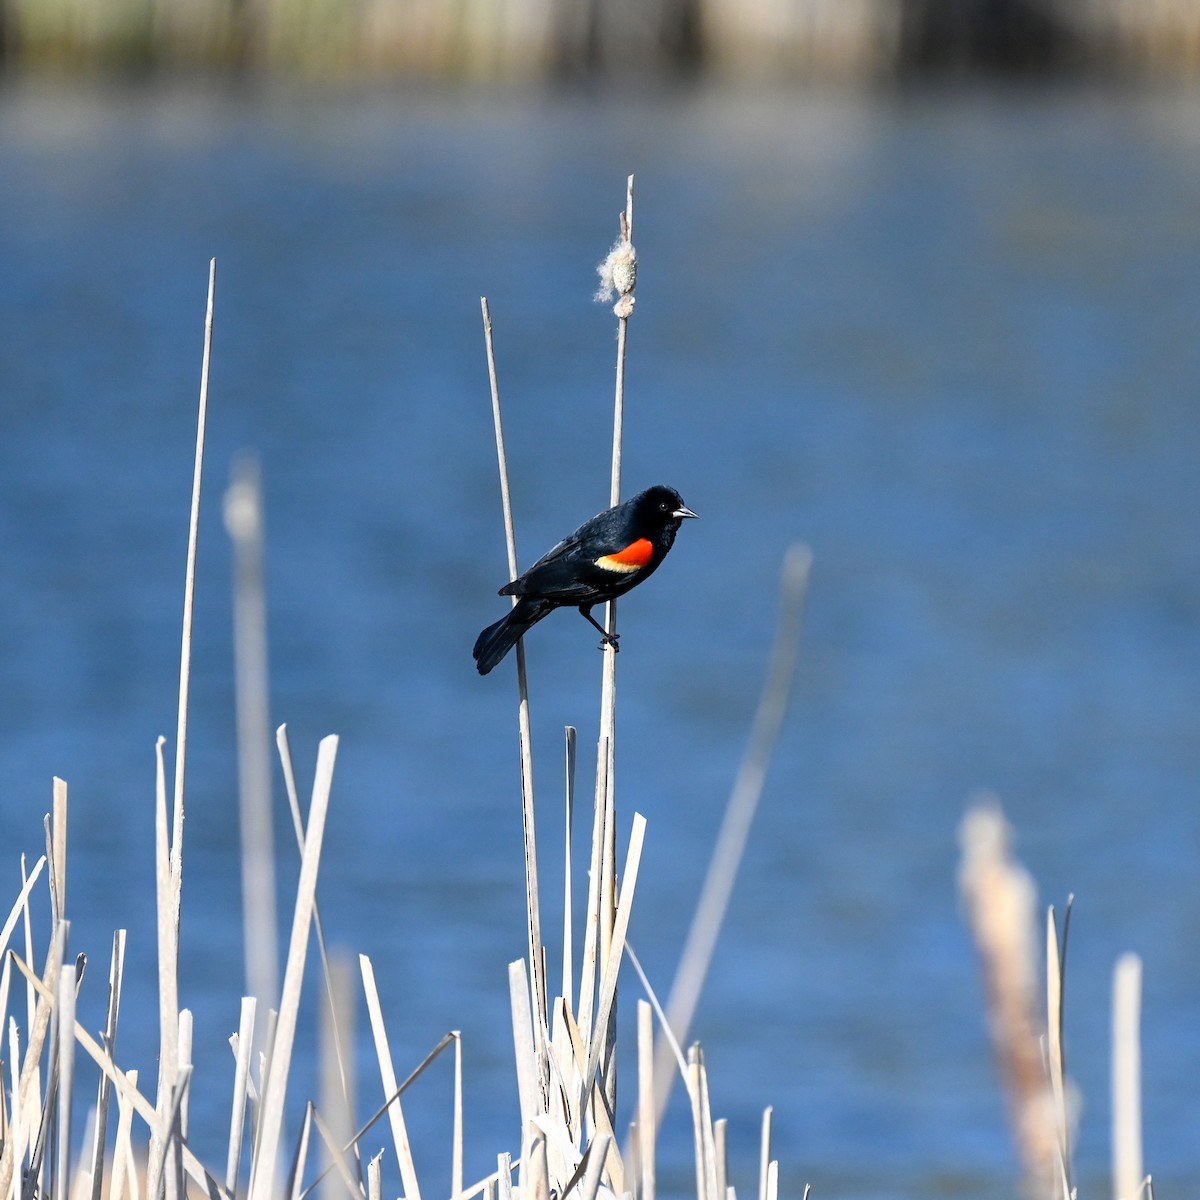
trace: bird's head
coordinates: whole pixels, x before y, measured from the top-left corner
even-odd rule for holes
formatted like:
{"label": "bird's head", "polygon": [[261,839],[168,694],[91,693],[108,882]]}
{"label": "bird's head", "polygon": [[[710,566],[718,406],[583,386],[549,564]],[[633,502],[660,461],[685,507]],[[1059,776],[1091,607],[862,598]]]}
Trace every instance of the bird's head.
{"label": "bird's head", "polygon": [[672,527],[677,528],[685,518],[698,518],[698,514],[687,508],[677,490],[665,485],[657,485],[646,490],[634,498],[632,503],[638,519],[651,526],[665,528]]}

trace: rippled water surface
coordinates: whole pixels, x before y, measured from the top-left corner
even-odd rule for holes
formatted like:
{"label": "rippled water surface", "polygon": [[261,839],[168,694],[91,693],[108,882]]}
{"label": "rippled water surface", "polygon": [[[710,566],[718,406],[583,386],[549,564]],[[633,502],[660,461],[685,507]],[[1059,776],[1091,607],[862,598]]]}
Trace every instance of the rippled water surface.
{"label": "rippled water surface", "polygon": [[[468,654],[478,628],[500,616],[505,563],[478,298],[492,301],[522,559],[528,561],[607,500],[615,321],[590,295],[634,170],[641,279],[631,328],[624,470],[628,489],[664,480],[700,513],[653,582],[622,606],[618,774],[623,840],[635,808],[650,821],[631,939],[659,989],[667,989],[751,718],[773,622],[778,561],[794,539],[815,553],[803,667],[698,1021],[742,1194],[753,1194],[760,1107],[772,1103],[785,1191],[848,1197],[1012,1194],[1009,1144],[955,884],[957,825],[972,792],[1001,797],[1046,904],[1077,896],[1067,971],[1068,1059],[1083,1100],[1077,1157],[1082,1195],[1107,1189],[1110,968],[1124,949],[1145,957],[1146,1162],[1166,1195],[1199,1188],[1200,542],[1200,99],[1063,92],[954,92],[900,96],[692,93],[631,97],[89,90],[27,85],[0,93],[0,871],[15,896],[20,853],[39,854],[52,774],[70,780],[72,941],[92,959],[80,1006],[98,1028],[111,929],[131,931],[120,1059],[152,1078],[156,1040],[152,852],[155,736],[174,735],[179,629],[207,258],[218,257],[219,295],[199,561],[188,775],[182,1000],[196,1011],[195,1143],[221,1162],[242,973],[228,547],[219,506],[236,450],[260,453],[266,492],[273,722],[287,721],[306,790],[320,735],[342,735],[319,893],[328,940],[373,958],[401,1075],[450,1027],[464,1030],[469,1177],[481,1177],[519,1137],[505,966],[525,949],[515,708],[510,665],[480,680]],[[539,626],[529,647],[546,892],[561,888],[561,729],[578,724],[584,776],[596,728],[600,660],[592,633],[569,612]],[[435,1069],[410,1107],[420,1169],[448,1188],[449,1077]],[[662,1146],[665,1189],[688,1190],[690,1137],[682,1108]],[[292,1093],[311,1093],[316,977],[309,990]],[[360,1054],[362,1113],[381,1100],[365,1039]],[[278,854],[285,899],[297,874],[289,833]]]}

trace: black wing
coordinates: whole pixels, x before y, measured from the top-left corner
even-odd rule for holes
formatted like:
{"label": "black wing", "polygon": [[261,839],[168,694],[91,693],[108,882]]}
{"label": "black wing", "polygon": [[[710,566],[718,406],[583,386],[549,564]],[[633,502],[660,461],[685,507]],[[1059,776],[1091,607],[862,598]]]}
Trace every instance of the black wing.
{"label": "black wing", "polygon": [[614,581],[612,573],[597,566],[596,559],[621,549],[611,523],[611,510],[591,519],[557,544],[517,579],[500,590],[500,594],[540,596],[564,603],[578,604],[609,597],[612,592]]}

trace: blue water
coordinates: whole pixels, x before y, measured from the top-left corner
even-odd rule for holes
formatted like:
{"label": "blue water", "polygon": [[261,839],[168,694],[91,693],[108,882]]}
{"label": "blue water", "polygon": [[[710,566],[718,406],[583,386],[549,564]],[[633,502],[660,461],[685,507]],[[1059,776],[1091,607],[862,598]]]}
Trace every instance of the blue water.
{"label": "blue water", "polygon": [[[195,1145],[221,1166],[241,972],[228,547],[219,507],[234,452],[252,446],[262,458],[267,511],[273,722],[287,721],[305,790],[322,734],[342,735],[319,896],[330,942],[373,958],[401,1076],[450,1027],[465,1031],[469,1177],[519,1142],[505,965],[525,951],[514,691],[509,665],[481,681],[468,653],[477,630],[503,612],[504,556],[478,298],[492,301],[522,560],[527,562],[607,500],[615,321],[590,295],[632,171],[637,173],[638,308],[631,325],[625,455],[626,489],[667,481],[700,513],[654,581],[621,607],[619,772],[622,842],[635,808],[650,821],[631,939],[665,993],[748,730],[773,623],[778,564],[795,539],[816,558],[801,674],[698,1021],[742,1194],[753,1194],[760,1109],[772,1103],[785,1191],[845,1197],[1012,1194],[1009,1141],[955,887],[957,825],[972,792],[1000,795],[1046,904],[1077,894],[1067,980],[1068,1060],[1084,1100],[1077,1155],[1082,1195],[1107,1189],[1109,972],[1122,950],[1145,957],[1146,1155],[1161,1195],[1200,1187],[1200,888],[1200,540],[1200,97],[1181,95],[977,91],[895,95],[694,92],[616,97],[526,94],[332,94],[186,87],[131,91],[27,85],[0,92],[0,822],[5,895],[18,891],[18,853],[39,854],[52,774],[70,781],[72,945],[92,958],[80,1006],[98,1028],[111,929],[131,931],[120,1060],[154,1076],[153,741],[174,734],[182,589],[207,258],[218,257],[217,325],[199,561],[188,775],[182,1000],[196,1011]],[[579,618],[561,613],[529,639],[545,888],[558,895],[562,726],[579,725],[582,793],[596,727],[600,655]],[[408,1111],[429,1192],[449,1186],[449,1073],[443,1066],[422,1081]],[[678,1108],[661,1150],[667,1191],[690,1187],[688,1119]],[[311,1094],[315,987],[308,988],[292,1099]],[[295,859],[279,799],[281,895],[294,887]],[[381,1099],[365,1039],[360,1057],[362,1115]]]}

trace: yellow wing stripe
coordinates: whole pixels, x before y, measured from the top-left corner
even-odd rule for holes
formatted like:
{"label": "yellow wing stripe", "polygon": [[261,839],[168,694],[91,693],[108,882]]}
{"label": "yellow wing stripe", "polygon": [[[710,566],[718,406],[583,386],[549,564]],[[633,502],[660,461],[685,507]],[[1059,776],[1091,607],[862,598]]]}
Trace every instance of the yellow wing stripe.
{"label": "yellow wing stripe", "polygon": [[614,554],[601,557],[594,561],[599,568],[620,573],[631,573],[641,569],[652,560],[654,549],[653,545],[648,539],[642,538],[636,540],[622,550]]}
{"label": "yellow wing stripe", "polygon": [[603,569],[619,573],[633,573],[642,569],[641,564],[625,563],[612,556],[604,556],[596,560],[595,565]]}

